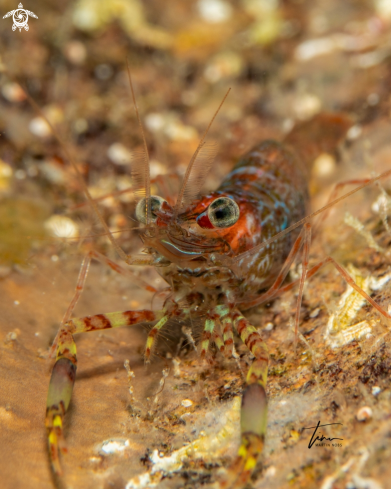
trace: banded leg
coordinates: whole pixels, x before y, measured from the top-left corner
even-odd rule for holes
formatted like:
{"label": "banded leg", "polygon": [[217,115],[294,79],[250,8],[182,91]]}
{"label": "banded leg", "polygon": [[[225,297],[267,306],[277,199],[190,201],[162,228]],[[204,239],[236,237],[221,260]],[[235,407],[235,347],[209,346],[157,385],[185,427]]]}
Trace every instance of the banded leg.
{"label": "banded leg", "polygon": [[154,345],[155,339],[155,337],[161,330],[167,322],[171,315],[167,314],[161,318],[158,322],[150,331],[148,335],[145,351],[145,358],[147,364],[150,360],[150,356]]}
{"label": "banded leg", "polygon": [[204,325],[204,329],[201,344],[201,355],[200,353],[201,358],[205,358],[209,348],[210,338],[214,337],[216,324],[216,319],[212,314],[208,314],[208,316],[206,320]]}
{"label": "banded leg", "polygon": [[221,333],[221,324],[219,320],[216,328],[213,334],[212,339],[216,346],[219,351],[225,354],[225,350],[223,336]]}
{"label": "banded leg", "polygon": [[217,330],[217,321],[224,321],[230,311],[229,307],[224,305],[219,305],[212,309],[208,314],[204,327],[203,335],[201,343],[201,358],[205,357],[208,351],[211,337],[215,342],[220,351],[222,346],[224,348],[220,333]]}
{"label": "banded leg", "polygon": [[63,436],[63,418],[69,406],[75,380],[77,364],[76,347],[73,336],[74,334],[133,325],[144,322],[149,322],[164,318],[163,312],[155,312],[148,310],[129,311],[95,315],[70,320],[63,324],[57,336],[56,353],[56,361],[54,365],[49,385],[47,401],[46,420],[49,454],[53,471],[58,475],[62,474],[58,451],[66,452]]}
{"label": "banded leg", "polygon": [[248,385],[245,390],[242,397],[241,412],[241,443],[236,460],[229,470],[229,478],[223,486],[228,486],[232,488],[241,487],[248,481],[256,465],[259,456],[263,450],[264,440],[267,424],[267,399],[265,390],[267,381],[268,363],[269,356],[267,347],[255,327],[251,325],[247,319],[245,319],[239,311],[234,311],[232,315],[234,326],[242,340],[246,345],[255,358],[248,372],[246,381]]}
{"label": "banded leg", "polygon": [[223,329],[224,351],[225,356],[229,358],[233,356],[233,347],[234,343],[233,334],[233,324],[232,319],[230,315],[225,315],[227,316],[222,317],[221,322]]}
{"label": "banded leg", "polygon": [[[125,269],[113,261],[93,249],[85,256],[80,269],[78,277],[74,295],[67,309],[61,322],[62,325],[69,321],[83,291],[91,262],[92,257],[93,258],[105,265],[106,265],[116,272],[132,279],[132,281],[138,283],[139,286],[147,291],[155,293],[157,292],[157,290],[138,277],[130,270]],[[57,344],[58,336],[57,334],[50,351],[50,357],[53,357]]]}

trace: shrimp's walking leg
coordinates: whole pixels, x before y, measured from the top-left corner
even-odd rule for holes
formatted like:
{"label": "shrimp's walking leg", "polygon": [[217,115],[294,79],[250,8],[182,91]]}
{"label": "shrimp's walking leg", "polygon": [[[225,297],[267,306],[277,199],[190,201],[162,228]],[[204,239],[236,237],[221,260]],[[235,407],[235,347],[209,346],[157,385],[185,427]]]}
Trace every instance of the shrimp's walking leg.
{"label": "shrimp's walking leg", "polygon": [[145,352],[145,359],[147,363],[149,363],[151,352],[153,348],[155,337],[167,322],[170,316],[169,314],[165,314],[158,322],[150,331],[148,335]]}
{"label": "shrimp's walking leg", "polygon": [[[130,278],[138,285],[148,291],[156,294],[157,290],[138,277],[130,270],[125,269],[113,261],[93,249],[85,257],[82,263],[79,273],[74,295],[61,322],[61,325],[65,324],[70,319],[72,314],[83,291],[91,262],[92,257],[93,258],[105,265],[106,265],[116,272]],[[52,357],[56,349],[58,338],[58,333],[54,341],[50,351],[50,356]]]}
{"label": "shrimp's walking leg", "polygon": [[[224,305],[219,305],[212,309],[209,313],[205,322],[201,345],[201,358],[204,358],[209,348],[210,338],[216,343],[217,348],[227,356],[232,356],[233,348],[232,318],[229,316],[230,308]],[[223,338],[217,328],[217,321],[220,321],[223,328]]]}
{"label": "shrimp's walking leg", "polygon": [[241,339],[246,345],[255,358],[248,372],[246,381],[248,385],[244,391],[242,398],[241,411],[241,443],[236,460],[229,470],[229,478],[224,485],[231,487],[242,487],[248,480],[254,470],[259,456],[263,450],[264,440],[267,424],[267,398],[265,389],[266,387],[269,357],[267,347],[258,332],[240,312],[235,310],[230,314],[233,320],[233,324]]}
{"label": "shrimp's walking leg", "polygon": [[[391,319],[391,315],[387,312],[378,304],[361,288],[356,284],[352,278],[344,268],[336,262],[333,258],[329,256],[307,271],[307,280],[313,276],[324,266],[330,263],[334,266],[343,279],[353,288],[376,309],[381,314],[387,319]],[[284,292],[292,289],[296,284],[297,286],[298,281],[294,281],[280,289],[277,295]]]}
{"label": "shrimp's walking leg", "polygon": [[157,319],[164,320],[164,312],[154,312],[150,310],[117,312],[73,319],[63,324],[57,336],[56,359],[49,385],[47,401],[46,422],[50,458],[53,469],[56,474],[61,475],[61,468],[59,460],[59,450],[65,452],[62,427],[64,416],[68,408],[71,398],[77,369],[76,347],[73,336],[80,333],[133,325],[144,322],[150,322]]}
{"label": "shrimp's walking leg", "polygon": [[[343,181],[336,184],[333,190],[330,195],[326,205],[338,198],[340,192],[345,186],[350,185],[362,185],[367,183],[372,180],[368,178],[363,179],[355,179]],[[317,220],[314,225],[314,235],[317,233],[321,225],[330,213],[331,207],[329,209],[322,213]]]}
{"label": "shrimp's walking leg", "polygon": [[212,339],[214,342],[218,350],[226,355],[226,351],[225,350],[223,336],[221,332],[221,325],[222,324],[218,323],[218,328],[216,328],[212,337]]}
{"label": "shrimp's walking leg", "polygon": [[299,282],[299,291],[295,316],[295,338],[297,338],[301,304],[303,295],[304,286],[307,275],[308,262],[311,239],[311,225],[307,222],[301,231],[294,244],[281,270],[274,283],[266,293],[254,300],[241,304],[241,309],[247,309],[256,305],[269,301],[279,295],[284,288],[281,287],[288,273],[291,266],[303,246],[302,263],[302,273]]}
{"label": "shrimp's walking leg", "polygon": [[302,261],[302,272],[299,284],[299,290],[296,308],[295,319],[295,350],[296,346],[297,339],[300,314],[301,305],[303,296],[305,280],[306,280],[308,266],[310,246],[311,242],[311,225],[308,223],[306,223],[303,228],[304,236],[303,250]]}
{"label": "shrimp's walking leg", "polygon": [[224,350],[224,352],[225,356],[229,358],[233,356],[233,347],[234,341],[233,339],[232,320],[231,316],[227,315],[221,319],[221,323],[223,328]]}
{"label": "shrimp's walking leg", "polygon": [[[205,358],[207,352],[208,352],[210,340],[213,337],[215,337],[216,318],[212,310],[211,314],[210,312],[205,322],[204,328],[201,345],[201,358]],[[227,309],[228,311],[228,306]]]}

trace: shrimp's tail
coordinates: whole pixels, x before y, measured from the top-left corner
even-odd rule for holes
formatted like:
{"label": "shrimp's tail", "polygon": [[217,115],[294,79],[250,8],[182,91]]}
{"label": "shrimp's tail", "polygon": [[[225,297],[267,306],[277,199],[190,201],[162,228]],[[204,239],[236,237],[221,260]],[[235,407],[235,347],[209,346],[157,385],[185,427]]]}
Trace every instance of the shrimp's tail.
{"label": "shrimp's tail", "polygon": [[289,132],[285,138],[284,143],[290,146],[306,165],[309,170],[311,164],[318,155],[322,153],[334,154],[339,144],[344,139],[349,128],[353,125],[353,121],[346,114],[340,113],[320,113],[309,120],[296,124],[293,129]]}

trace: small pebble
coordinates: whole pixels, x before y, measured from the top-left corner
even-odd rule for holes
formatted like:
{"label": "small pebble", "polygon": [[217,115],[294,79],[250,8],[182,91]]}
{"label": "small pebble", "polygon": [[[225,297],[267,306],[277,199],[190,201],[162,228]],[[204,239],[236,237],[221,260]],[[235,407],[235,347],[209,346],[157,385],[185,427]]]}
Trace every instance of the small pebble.
{"label": "small pebble", "polygon": [[20,86],[20,85],[14,82],[9,82],[4,85],[2,89],[2,93],[5,99],[6,98],[8,101],[13,102],[20,102],[26,99],[26,97],[25,93],[21,87]]}
{"label": "small pebble", "polygon": [[321,308],[317,308],[315,309],[309,314],[310,318],[315,318],[319,315],[320,309]]}
{"label": "small pebble", "polygon": [[335,172],[337,167],[335,159],[331,154],[323,153],[315,159],[312,171],[313,174],[318,177],[326,177],[331,175]]}
{"label": "small pebble", "polygon": [[199,14],[203,20],[209,23],[220,23],[226,21],[231,17],[232,13],[232,8],[230,4],[221,0],[199,0],[197,6]]}
{"label": "small pebble", "polygon": [[362,130],[361,126],[357,125],[353,125],[348,131],[346,136],[348,140],[353,140],[357,139],[360,135],[362,131]]}
{"label": "small pebble", "polygon": [[267,331],[271,331],[274,327],[274,324],[272,322],[268,322],[265,326],[265,330]]}
{"label": "small pebble", "polygon": [[315,95],[307,93],[297,96],[293,103],[293,109],[296,116],[299,120],[307,120],[309,119],[319,112],[320,112],[322,103],[320,99]]}
{"label": "small pebble", "polygon": [[50,126],[48,124],[42,117],[36,117],[31,120],[31,121],[29,125],[29,131],[36,136],[44,138],[50,136],[51,132]]}
{"label": "small pebble", "polygon": [[78,118],[80,119],[76,119],[73,125],[74,130],[79,134],[85,133],[88,129],[88,124],[87,120],[83,118]]}
{"label": "small pebble", "polygon": [[275,466],[271,466],[267,468],[264,474],[265,478],[270,478],[275,476],[276,474],[276,468]]}
{"label": "small pebble", "polygon": [[144,117],[145,124],[148,129],[152,132],[157,132],[163,129],[165,122],[164,116],[162,114],[158,113],[150,113]]}
{"label": "small pebble", "polygon": [[131,151],[126,148],[125,146],[120,143],[114,143],[107,149],[107,155],[112,162],[118,165],[129,165],[132,159],[132,155]]}
{"label": "small pebble", "polygon": [[94,71],[96,77],[100,80],[104,81],[110,79],[113,75],[113,69],[110,65],[106,64],[101,64],[97,66],[96,67]]}
{"label": "small pebble", "polygon": [[8,332],[6,336],[4,342],[5,344],[10,343],[16,340],[17,338],[17,333],[15,332]]}
{"label": "small pebble", "polygon": [[78,235],[78,227],[76,223],[71,219],[65,216],[54,215],[45,221],[44,226],[47,231],[53,236],[63,238],[76,238]]}
{"label": "small pebble", "polygon": [[108,440],[103,442],[98,452],[102,455],[110,455],[120,453],[126,450],[129,446],[129,440],[117,439],[118,440],[112,439],[114,440]]}
{"label": "small pebble", "polygon": [[12,167],[7,163],[0,159],[0,179],[8,179],[12,177]]}
{"label": "small pebble", "polygon": [[182,406],[187,407],[189,407],[193,405],[193,402],[191,401],[192,400],[186,399],[181,402]]}
{"label": "small pebble", "polygon": [[381,388],[377,386],[373,386],[372,389],[372,393],[375,397],[376,396],[381,392]]}
{"label": "small pebble", "polygon": [[[39,116],[32,119],[29,124],[29,128],[30,132],[36,136],[43,138],[46,138],[50,136],[52,132],[50,127],[48,123],[44,118]],[[62,110],[59,106],[55,105],[49,105],[44,108],[43,111],[46,117],[54,126],[59,123],[63,121],[63,114]]]}
{"label": "small pebble", "polygon": [[363,406],[365,407],[360,408],[357,413],[356,416],[357,420],[361,422],[367,421],[371,419],[373,415],[373,412],[371,408],[367,406]]}
{"label": "small pebble", "polygon": [[67,43],[65,47],[65,56],[72,64],[77,65],[82,65],[85,61],[87,56],[87,52],[86,48],[83,43],[79,41],[74,40]]}

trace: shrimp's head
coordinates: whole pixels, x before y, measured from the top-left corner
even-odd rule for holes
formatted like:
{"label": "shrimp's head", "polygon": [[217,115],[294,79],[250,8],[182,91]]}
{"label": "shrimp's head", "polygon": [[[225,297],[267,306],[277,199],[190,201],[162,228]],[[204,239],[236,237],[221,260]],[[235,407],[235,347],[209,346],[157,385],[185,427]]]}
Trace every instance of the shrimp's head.
{"label": "shrimp's head", "polygon": [[203,263],[210,264],[211,255],[228,256],[232,255],[232,249],[230,245],[231,237],[235,232],[234,228],[240,219],[240,210],[238,205],[232,197],[221,192],[213,192],[195,201],[186,208],[177,211],[165,200],[158,196],[151,196],[148,212],[150,217],[146,220],[146,198],[139,201],[136,210],[136,217],[139,222],[146,225],[141,237],[147,248],[182,267],[198,268]]}

